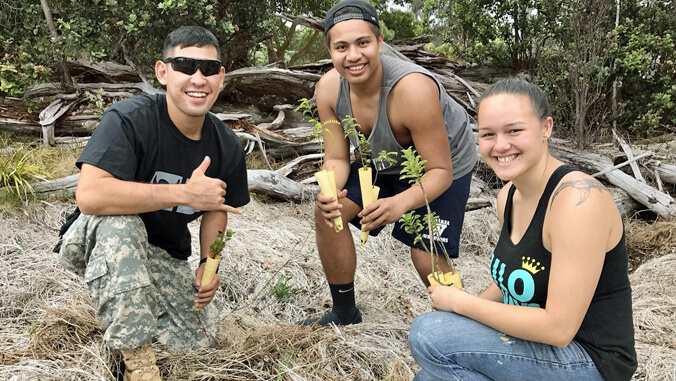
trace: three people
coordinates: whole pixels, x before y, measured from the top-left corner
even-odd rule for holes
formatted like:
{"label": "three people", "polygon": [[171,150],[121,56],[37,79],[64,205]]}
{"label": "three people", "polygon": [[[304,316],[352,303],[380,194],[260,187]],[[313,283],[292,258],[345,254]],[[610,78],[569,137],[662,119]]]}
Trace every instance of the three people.
{"label": "three people", "polygon": [[[345,138],[344,126],[330,121],[340,121],[348,117],[355,118],[361,134],[367,138],[374,159],[380,151],[400,153],[402,149],[413,146],[426,162],[424,187],[432,209],[440,218],[439,236],[434,237],[437,244],[445,246],[450,257],[457,257],[460,234],[470,187],[471,173],[477,155],[468,116],[464,109],[453,100],[431,73],[416,64],[382,55],[383,38],[375,8],[363,0],[343,0],[329,10],[325,19],[325,40],[334,68],[321,77],[316,89],[316,99],[320,120],[325,123],[325,169],[334,170],[338,192],[338,204],[332,204],[335,198],[319,193],[316,199],[315,217],[318,249],[333,301],[332,310],[320,318],[309,318],[301,324],[341,325],[361,323],[361,313],[356,306],[354,284],[356,253],[350,230],[346,228],[336,234],[331,220],[336,217],[342,218],[344,227],[349,222],[376,236],[386,224],[395,223],[392,236],[410,247],[412,261],[423,282],[428,285],[427,275],[432,272],[430,257],[420,243],[414,243],[415,236],[407,233],[398,221],[408,211],[418,209],[421,215],[426,214],[425,201],[420,187],[410,187],[407,181],[399,179],[403,157],[399,154],[395,164],[372,162],[379,173],[375,185],[380,187],[379,199],[363,209],[358,174],[361,158],[350,164],[349,144],[359,145],[357,137]],[[445,257],[438,261],[442,270],[451,271]]]}
{"label": "three people", "polygon": [[[415,379],[551,379],[628,380],[636,367],[626,253],[622,221],[611,196],[596,180],[554,159],[546,150],[553,123],[545,95],[539,88],[521,80],[507,79],[489,88],[479,106],[479,147],[484,160],[507,184],[498,197],[498,215],[504,229],[491,259],[492,284],[477,297],[451,287],[428,287],[435,311],[415,318],[408,338],[413,356],[422,368]],[[105,345],[122,351],[127,369],[124,379],[160,379],[149,341],[158,340],[174,351],[211,345],[192,309],[194,303],[209,305],[221,281],[217,275],[210,285],[200,285],[202,262],[193,275],[186,260],[191,252],[188,223],[201,216],[200,252],[203,259],[218,232],[226,229],[228,214],[249,202],[244,154],[236,136],[209,112],[217,97],[224,78],[218,42],[211,33],[200,27],[183,27],[172,32],[165,41],[163,60],[156,63],[156,77],[167,89],[166,95],[136,97],[111,105],[77,163],[82,171],[76,194],[82,214],[65,233],[61,249],[62,263],[82,274],[106,328]],[[382,55],[382,37],[375,8],[362,0],[345,0],[330,9],[325,20],[325,38],[334,66],[317,84],[317,103],[321,121],[355,117],[373,152],[398,152],[413,145],[426,162],[425,190],[444,228],[436,239],[452,257],[456,256],[472,170],[476,159],[474,140],[466,112],[452,100],[429,72],[414,64]],[[341,124],[327,123],[325,167],[335,170],[339,204],[331,197],[319,194],[316,201],[317,245],[333,300],[333,310],[320,318],[306,319],[303,324],[352,324],[362,322],[354,294],[355,250],[349,228],[335,234],[331,220],[336,216],[376,235],[386,224],[395,223],[393,236],[410,247],[412,261],[424,283],[431,270],[429,256],[397,222],[405,212],[424,206],[422,191],[399,179],[402,157],[392,166],[376,162],[380,199],[362,209],[356,162],[349,163],[349,143]],[[201,323],[214,332],[209,307],[203,309]],[[444,257],[438,263],[447,271]]]}
{"label": "three people", "polygon": [[[200,320],[195,314],[194,305],[206,306],[211,302],[221,281],[217,274],[209,285],[200,282],[210,244],[215,240],[219,231],[225,231],[229,213],[241,213],[240,207],[249,202],[245,156],[237,136],[209,111],[216,100],[224,80],[224,70],[220,62],[220,48],[215,36],[204,28],[188,26],[173,30],[165,40],[162,60],[155,64],[156,77],[166,88],[166,95],[144,95],[117,102],[108,109],[77,162],[81,172],[76,193],[77,204],[82,213],[66,231],[60,251],[63,264],[83,275],[99,315],[106,327],[104,342],[108,347],[121,350],[126,364],[125,380],[160,380],[150,342],[156,339],[174,351],[209,346],[212,340],[204,331],[214,334],[216,320],[208,307],[202,310]],[[201,216],[199,253],[203,259],[194,274],[187,260],[191,253],[191,237],[187,224]]]}
{"label": "three people", "polygon": [[431,286],[429,290],[434,311],[420,315],[413,321],[409,336],[409,345],[414,358],[422,368],[415,380],[629,380],[637,367],[632,321],[631,290],[627,272],[627,256],[623,223],[612,196],[597,180],[554,158],[548,153],[548,139],[552,134],[553,123],[547,98],[540,88],[523,80],[511,78],[497,82],[483,94],[478,111],[479,150],[484,160],[506,184],[497,197],[497,209],[502,231],[491,258],[490,270],[493,281],[478,297],[456,288]]}

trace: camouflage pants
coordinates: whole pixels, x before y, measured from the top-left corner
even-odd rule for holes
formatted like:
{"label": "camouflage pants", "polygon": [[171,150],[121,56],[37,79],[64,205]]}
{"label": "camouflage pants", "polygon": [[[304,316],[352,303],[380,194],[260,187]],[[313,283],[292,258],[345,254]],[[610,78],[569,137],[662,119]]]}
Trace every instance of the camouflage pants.
{"label": "camouflage pants", "polygon": [[[136,215],[120,216],[90,216],[82,214],[63,236],[63,242],[60,250],[61,262],[65,267],[83,276],[100,317],[107,328],[104,337],[104,343],[112,349],[132,350],[151,340],[156,340],[175,351],[210,346],[215,334],[214,309],[207,305],[199,314],[201,324],[194,310],[194,274],[187,261],[175,259],[164,250],[148,243],[145,227],[141,219]],[[204,335],[202,323],[210,336]]]}

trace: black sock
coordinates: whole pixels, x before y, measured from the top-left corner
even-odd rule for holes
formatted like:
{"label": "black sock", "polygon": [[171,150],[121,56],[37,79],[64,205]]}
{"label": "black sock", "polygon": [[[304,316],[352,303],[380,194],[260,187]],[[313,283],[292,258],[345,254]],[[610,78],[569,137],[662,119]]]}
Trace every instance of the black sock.
{"label": "black sock", "polygon": [[332,311],[337,315],[341,322],[350,324],[356,315],[356,307],[354,287],[354,282],[349,282],[351,283],[341,285],[333,284],[329,284],[333,302],[333,307]]}

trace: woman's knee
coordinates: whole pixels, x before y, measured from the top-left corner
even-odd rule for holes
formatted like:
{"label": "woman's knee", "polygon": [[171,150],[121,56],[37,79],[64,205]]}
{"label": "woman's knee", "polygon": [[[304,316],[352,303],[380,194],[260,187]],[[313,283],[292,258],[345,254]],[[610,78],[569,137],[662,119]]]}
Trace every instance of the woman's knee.
{"label": "woman's knee", "polygon": [[473,348],[473,344],[478,337],[484,336],[493,330],[474,320],[454,313],[438,311],[421,314],[415,318],[411,327],[408,338],[409,344],[411,351],[421,354],[427,353],[435,356],[452,356],[453,353],[460,351],[465,352]]}

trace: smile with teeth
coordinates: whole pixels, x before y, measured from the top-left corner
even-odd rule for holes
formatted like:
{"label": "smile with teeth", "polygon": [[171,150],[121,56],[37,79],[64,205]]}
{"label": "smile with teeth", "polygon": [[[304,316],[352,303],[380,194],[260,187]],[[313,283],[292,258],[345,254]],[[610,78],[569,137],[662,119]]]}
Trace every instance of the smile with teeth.
{"label": "smile with teeth", "polygon": [[505,163],[509,162],[513,160],[517,157],[517,154],[513,154],[513,155],[501,157],[496,157],[497,161],[500,163]]}
{"label": "smile with teeth", "polygon": [[358,71],[363,69],[365,65],[364,64],[360,64],[362,65],[356,66],[346,67],[351,71]]}
{"label": "smile with teeth", "polygon": [[191,97],[201,98],[205,98],[207,95],[206,93],[202,92],[187,92],[186,94]]}

